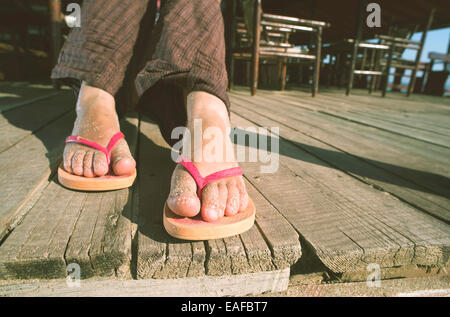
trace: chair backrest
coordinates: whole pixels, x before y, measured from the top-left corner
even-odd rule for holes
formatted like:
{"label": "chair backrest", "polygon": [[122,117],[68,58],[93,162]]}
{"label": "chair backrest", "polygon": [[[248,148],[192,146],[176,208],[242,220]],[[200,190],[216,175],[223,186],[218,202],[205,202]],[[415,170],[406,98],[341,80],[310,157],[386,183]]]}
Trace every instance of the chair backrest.
{"label": "chair backrest", "polygon": [[401,57],[405,49],[412,49],[417,51],[416,61],[417,67],[427,34],[427,33],[431,26],[434,16],[435,11],[436,10],[432,9],[429,16],[427,23],[425,26],[420,39],[417,41],[411,40],[412,36],[418,29],[419,25],[414,25],[414,27],[409,29],[392,28],[389,35],[377,35],[380,44],[384,44],[392,46],[393,59],[401,60]]}
{"label": "chair backrest", "polygon": [[[270,50],[281,51],[294,47],[289,42],[289,38],[292,33],[299,32],[314,32],[321,28],[329,27],[329,24],[321,21],[308,20],[291,17],[263,13],[260,5],[260,1],[250,0],[239,0],[240,6],[244,17],[238,18],[235,29],[238,36],[236,38],[238,45],[249,48],[252,44],[255,24],[255,9],[260,12],[259,20],[260,38],[260,47],[264,50]],[[233,16],[237,17],[234,11]]]}

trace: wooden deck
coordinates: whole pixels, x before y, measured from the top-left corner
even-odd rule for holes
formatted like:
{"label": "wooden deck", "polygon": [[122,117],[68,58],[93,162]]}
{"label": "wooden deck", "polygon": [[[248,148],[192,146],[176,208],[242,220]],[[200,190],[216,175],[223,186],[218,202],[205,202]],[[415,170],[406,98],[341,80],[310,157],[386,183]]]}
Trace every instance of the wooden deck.
{"label": "wooden deck", "polygon": [[450,244],[450,99],[425,96],[406,97],[397,93],[389,93],[387,99],[356,90],[352,96],[345,98],[343,90],[324,89],[313,99],[308,92],[289,90],[284,92],[259,90],[255,97],[250,97],[247,89],[237,88],[230,93],[232,104],[232,125],[244,128],[251,126],[279,127],[279,168],[275,174],[260,174],[260,163],[242,163],[249,193],[257,206],[256,226],[244,234],[226,239],[197,242],[179,241],[168,236],[162,226],[162,207],[168,193],[170,177],[173,166],[168,145],[164,142],[156,125],[149,120],[132,114],[121,123],[138,164],[138,179],[131,189],[102,193],[75,192],[62,188],[57,182],[55,171],[61,159],[64,137],[70,133],[74,117],[74,96],[69,90],[55,91],[47,86],[22,83],[0,83],[0,263],[0,280],[41,279],[60,279],[66,277],[68,263],[80,264],[82,278],[139,279],[169,281],[180,278],[199,290],[206,281],[228,288],[226,295],[238,294],[243,281],[249,281],[247,293],[278,292],[286,289],[290,274],[300,284],[367,280],[367,265],[374,262],[380,266],[382,278],[448,275]]}

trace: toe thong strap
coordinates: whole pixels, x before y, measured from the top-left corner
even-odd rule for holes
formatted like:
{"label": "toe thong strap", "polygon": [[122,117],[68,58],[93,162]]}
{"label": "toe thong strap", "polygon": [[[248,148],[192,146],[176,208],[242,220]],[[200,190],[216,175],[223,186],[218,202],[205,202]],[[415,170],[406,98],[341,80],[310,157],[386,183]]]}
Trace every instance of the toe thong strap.
{"label": "toe thong strap", "polygon": [[111,138],[106,148],[93,141],[91,141],[82,137],[78,136],[68,136],[65,141],[67,143],[77,143],[85,145],[96,149],[102,152],[106,155],[108,166],[110,165],[110,159],[111,161],[110,155],[112,150],[115,145],[120,139],[124,138],[124,134],[123,133],[119,131]]}
{"label": "toe thong strap", "polygon": [[182,157],[177,163],[185,167],[192,176],[197,184],[198,188],[198,192],[197,193],[198,197],[201,197],[202,189],[208,184],[216,180],[228,177],[243,175],[241,167],[236,167],[227,169],[213,173],[203,178],[194,163],[187,159]]}

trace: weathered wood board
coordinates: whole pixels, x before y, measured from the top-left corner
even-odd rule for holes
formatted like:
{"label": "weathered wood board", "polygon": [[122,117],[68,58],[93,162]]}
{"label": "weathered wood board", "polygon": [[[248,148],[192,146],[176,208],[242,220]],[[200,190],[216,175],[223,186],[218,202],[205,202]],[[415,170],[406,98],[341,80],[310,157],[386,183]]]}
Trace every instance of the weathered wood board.
{"label": "weathered wood board", "polygon": [[[332,118],[319,118],[310,111],[301,111],[290,106],[287,110],[286,103],[276,105],[276,100],[267,105],[269,98],[264,96],[245,103],[243,99],[234,99],[236,112],[245,113],[249,119],[255,113],[266,125],[280,125],[285,127],[301,139],[301,143],[296,140],[296,145],[300,146],[307,151],[319,156],[330,164],[383,189],[446,221],[450,220],[450,168],[447,162],[444,163],[446,155],[450,155],[450,151],[443,149],[434,152],[428,147],[426,152],[434,153],[433,158],[417,155],[416,151],[421,148],[416,144],[412,144],[405,149],[393,144],[387,144],[385,134],[377,139],[373,130],[366,131],[364,127],[348,127],[345,122],[334,122]],[[402,138],[397,136],[397,144],[403,142]],[[270,109],[270,115],[266,115]],[[292,139],[289,135],[286,139]]]}
{"label": "weathered wood board", "polygon": [[289,269],[287,269],[227,276],[213,276],[191,277],[172,279],[119,280],[103,279],[92,279],[80,281],[80,287],[68,287],[65,280],[0,283],[0,296],[17,297],[27,296],[54,297],[97,297],[101,296],[116,297],[194,297],[239,296],[257,295],[264,293],[273,293],[287,291],[289,280]]}
{"label": "weathered wood board", "polygon": [[213,276],[232,275],[274,270],[286,268],[295,263],[301,256],[301,248],[297,233],[278,212],[252,185],[248,184],[249,191],[256,205],[257,211],[256,226],[244,234],[224,239],[201,242],[191,242],[179,240],[170,237],[162,227],[162,208],[167,197],[170,184],[170,177],[174,167],[170,154],[170,149],[163,139],[156,124],[142,119],[140,127],[139,170],[139,187],[140,191],[139,200],[139,224],[137,236],[137,275],[139,279],[152,278],[180,278],[192,276],[200,276],[205,274]]}
{"label": "weathered wood board", "polygon": [[[138,163],[138,179],[131,189],[102,193],[85,193],[66,190],[55,182],[54,172],[61,159],[64,138],[72,127],[74,114],[69,105],[74,99],[68,92],[30,91],[18,96],[12,90],[1,100],[3,84],[0,88],[0,105],[6,104],[0,117],[0,133],[7,135],[0,143],[0,279],[56,279],[66,277],[68,264],[79,264],[85,288],[63,290],[62,281],[24,285],[22,289],[0,287],[0,294],[81,295],[134,295],[161,296],[167,294],[175,296],[244,295],[285,289],[292,265],[305,275],[302,281],[364,281],[368,263],[380,264],[384,278],[430,274],[443,275],[449,266],[450,236],[450,182],[449,150],[447,143],[450,135],[448,102],[444,99],[423,97],[401,98],[395,93],[384,99],[356,93],[346,99],[341,91],[329,91],[312,98],[298,91],[270,92],[262,90],[254,97],[239,89],[232,92],[232,124],[242,127],[254,126],[279,127],[280,145],[279,168],[275,174],[261,174],[261,163],[242,162],[247,189],[257,208],[256,225],[246,233],[225,239],[195,242],[182,241],[169,237],[162,225],[162,208],[168,194],[170,178],[174,165],[170,157],[170,149],[162,138],[157,125],[147,119],[130,118],[121,125]],[[17,92],[29,86],[17,84]],[[139,281],[117,281],[117,277]],[[103,276],[107,279],[88,279]],[[240,148],[249,149],[245,143]]]}
{"label": "weathered wood board", "polygon": [[[55,90],[52,85],[40,84],[34,84],[26,82],[4,82],[0,87],[0,113],[4,111],[30,103],[35,102],[46,99],[50,97],[55,96],[61,93],[61,91]],[[64,90],[66,91],[69,89],[65,88]]]}
{"label": "weathered wood board", "polygon": [[0,153],[6,150],[20,141],[29,135],[44,127],[44,126],[60,117],[74,108],[74,98],[72,93],[65,91],[41,100],[28,103],[16,108],[5,111],[0,114],[0,134],[2,137],[0,140]]}
{"label": "weathered wood board", "polygon": [[[107,192],[93,192],[89,193],[73,191],[65,188],[58,184],[55,176],[45,188],[37,201],[28,212],[24,219],[12,232],[0,247],[0,279],[57,278],[64,278],[67,274],[67,266],[73,263],[79,265],[82,278],[105,275],[109,276],[130,277],[131,245],[131,200],[130,189],[125,189]],[[136,151],[138,118],[130,118],[121,122],[121,128],[126,136],[132,153]],[[55,162],[60,162],[62,151],[55,154]],[[44,157],[45,150],[33,155],[37,157]],[[16,182],[23,184],[27,183],[24,177]],[[52,130],[59,139],[63,134]]]}
{"label": "weathered wood board", "polygon": [[59,164],[64,143],[64,136],[69,134],[71,130],[75,116],[72,111],[57,120],[49,124],[34,134],[30,135],[20,142],[0,154],[0,188],[2,188],[0,195],[0,237],[4,237],[10,229],[21,218],[21,214],[26,211],[28,201],[37,195],[36,194],[48,184],[49,177]]}
{"label": "weathered wood board", "polygon": [[[321,261],[333,272],[340,273],[351,271],[363,271],[369,263],[376,263],[383,267],[416,264],[442,267],[448,265],[448,256],[450,240],[450,227],[444,223],[420,212],[396,199],[345,174],[284,139],[280,139],[280,167],[276,174],[261,174],[257,168],[246,163],[241,164],[246,171],[250,181],[286,218],[298,231],[312,248]],[[280,135],[297,142],[297,135],[280,126]],[[233,123],[244,128],[253,124],[235,114]],[[258,121],[259,117],[252,113],[251,121]]]}

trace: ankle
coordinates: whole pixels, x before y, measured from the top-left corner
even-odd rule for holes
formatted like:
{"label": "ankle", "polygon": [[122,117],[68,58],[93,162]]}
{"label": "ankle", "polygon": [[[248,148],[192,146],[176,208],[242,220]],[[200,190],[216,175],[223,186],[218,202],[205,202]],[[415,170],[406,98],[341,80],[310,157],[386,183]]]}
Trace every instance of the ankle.
{"label": "ankle", "polygon": [[187,96],[187,102],[188,126],[192,124],[194,119],[202,119],[206,125],[210,121],[214,123],[214,124],[221,123],[225,126],[230,126],[229,120],[228,111],[223,101],[217,97],[208,93],[204,92],[196,91],[197,92],[192,92]]}
{"label": "ankle", "polygon": [[76,108],[77,108],[77,112],[85,110],[87,108],[96,108],[96,111],[115,112],[115,101],[113,96],[107,92],[99,88],[88,86],[84,81],[81,86]]}

